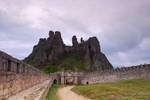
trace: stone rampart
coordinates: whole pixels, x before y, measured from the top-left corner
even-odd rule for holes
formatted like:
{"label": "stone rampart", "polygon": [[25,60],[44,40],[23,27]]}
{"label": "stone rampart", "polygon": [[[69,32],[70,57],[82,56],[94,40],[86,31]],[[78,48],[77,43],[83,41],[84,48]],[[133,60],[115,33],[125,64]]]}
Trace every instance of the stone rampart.
{"label": "stone rampart", "polygon": [[17,93],[23,90],[33,86],[48,79],[49,77],[50,76],[43,73],[43,72],[39,70],[32,66],[25,63],[24,62],[14,58],[11,56],[1,51],[0,52],[0,99],[3,98],[8,97]]}
{"label": "stone rampart", "polygon": [[82,79],[81,83],[84,84],[91,84],[96,83],[107,82],[111,82],[124,80],[139,79],[143,79],[150,80],[150,64],[146,64],[142,65],[128,67],[120,68],[109,70],[100,71],[87,73],[82,77]]}

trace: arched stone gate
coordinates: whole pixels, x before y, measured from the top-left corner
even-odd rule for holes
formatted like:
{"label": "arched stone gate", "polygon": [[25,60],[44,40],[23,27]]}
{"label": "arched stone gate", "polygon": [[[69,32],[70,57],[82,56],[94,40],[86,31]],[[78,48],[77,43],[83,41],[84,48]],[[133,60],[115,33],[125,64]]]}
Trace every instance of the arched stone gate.
{"label": "arched stone gate", "polygon": [[83,72],[75,72],[71,71],[67,70],[69,71],[63,71],[50,74],[50,76],[53,80],[53,84],[80,84],[81,83],[82,75],[83,77]]}
{"label": "arched stone gate", "polygon": [[80,79],[81,73],[79,72],[66,71],[62,71],[61,73],[60,71],[61,83],[62,84],[79,84],[81,80]]}

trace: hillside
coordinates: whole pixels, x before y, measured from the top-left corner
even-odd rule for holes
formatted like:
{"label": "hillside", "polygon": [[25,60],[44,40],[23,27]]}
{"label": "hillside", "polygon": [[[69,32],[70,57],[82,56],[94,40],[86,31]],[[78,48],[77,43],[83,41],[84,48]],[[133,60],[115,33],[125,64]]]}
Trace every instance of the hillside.
{"label": "hillside", "polygon": [[63,41],[61,35],[61,33],[57,31],[55,32],[51,31],[49,32],[49,36],[46,40],[46,38],[41,38],[38,43],[38,44],[34,46],[32,53],[27,57],[24,60],[24,61],[37,67],[38,68],[43,70],[48,73],[58,71],[62,69],[69,70],[74,70],[91,71],[100,70],[111,69],[113,68],[109,61],[108,61],[106,57],[101,51],[98,39],[96,37],[92,37],[85,41],[81,38],[81,42],[79,44],[75,35],[72,38],[72,46],[66,46]]}

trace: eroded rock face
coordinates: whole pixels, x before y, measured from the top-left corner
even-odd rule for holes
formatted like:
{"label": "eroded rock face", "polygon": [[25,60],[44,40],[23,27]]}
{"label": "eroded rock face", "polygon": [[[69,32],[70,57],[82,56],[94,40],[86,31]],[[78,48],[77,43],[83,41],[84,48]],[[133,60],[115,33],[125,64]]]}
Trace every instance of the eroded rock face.
{"label": "eroded rock face", "polygon": [[60,56],[61,58],[64,52],[64,44],[62,39],[61,34],[60,32],[56,31],[54,37],[52,41],[52,44],[50,46],[50,52],[48,52],[48,56],[49,56],[48,60],[50,61],[51,60],[55,60],[60,58]]}
{"label": "eroded rock face", "polygon": [[51,41],[54,37],[54,32],[53,31],[49,31],[49,38]]}
{"label": "eroded rock face", "polygon": [[77,48],[78,46],[78,42],[76,36],[74,36],[73,35],[72,40],[73,47]]}
{"label": "eroded rock face", "polygon": [[112,69],[112,65],[111,65],[106,57],[101,51],[98,39],[96,37],[92,37],[88,39],[85,43],[85,49],[86,53],[85,54],[85,58],[87,65],[87,69],[94,70],[99,70]]}
{"label": "eroded rock face", "polygon": [[81,39],[81,43],[84,43],[84,41],[82,37],[81,37],[80,41]]}
{"label": "eroded rock face", "polygon": [[47,62],[51,62],[54,60],[58,60],[63,58],[64,56],[69,55],[76,54],[74,55],[79,57],[77,58],[83,58],[83,63],[85,63],[85,69],[90,70],[101,70],[110,69],[114,68],[112,66],[106,57],[101,51],[100,45],[98,40],[96,37],[92,37],[90,38],[86,41],[83,40],[83,38],[81,38],[81,43],[78,43],[76,36],[73,36],[72,39],[72,46],[65,46],[65,45],[62,39],[61,34],[60,32],[56,31],[57,32],[50,31],[49,33],[49,37],[46,39],[40,39],[39,43],[35,46],[34,47],[33,51],[30,56],[29,56],[24,60],[27,62],[33,62],[33,64],[38,66],[39,65],[43,63],[49,61]]}

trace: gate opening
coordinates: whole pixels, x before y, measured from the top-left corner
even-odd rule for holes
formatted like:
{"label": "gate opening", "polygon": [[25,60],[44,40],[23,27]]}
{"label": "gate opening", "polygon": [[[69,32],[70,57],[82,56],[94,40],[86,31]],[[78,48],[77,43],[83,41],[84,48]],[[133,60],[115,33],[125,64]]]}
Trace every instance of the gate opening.
{"label": "gate opening", "polygon": [[53,84],[57,84],[57,80],[55,79],[54,78]]}
{"label": "gate opening", "polygon": [[90,82],[86,82],[87,86],[89,83]]}
{"label": "gate opening", "polygon": [[73,85],[74,83],[73,77],[66,77],[66,84],[69,85]]}

